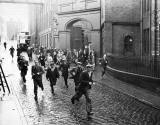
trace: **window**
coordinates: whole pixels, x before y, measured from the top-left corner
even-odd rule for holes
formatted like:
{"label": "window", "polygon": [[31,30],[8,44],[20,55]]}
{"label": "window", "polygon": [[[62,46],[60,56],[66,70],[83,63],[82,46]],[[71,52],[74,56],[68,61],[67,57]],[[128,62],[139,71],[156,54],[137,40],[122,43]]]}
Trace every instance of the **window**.
{"label": "window", "polygon": [[124,42],[124,48],[125,52],[133,52],[133,43],[134,41],[132,36],[131,35],[127,35],[126,37],[125,35]]}
{"label": "window", "polygon": [[142,45],[143,51],[143,55],[149,54],[149,27],[148,29],[144,29],[143,32],[143,38]]}

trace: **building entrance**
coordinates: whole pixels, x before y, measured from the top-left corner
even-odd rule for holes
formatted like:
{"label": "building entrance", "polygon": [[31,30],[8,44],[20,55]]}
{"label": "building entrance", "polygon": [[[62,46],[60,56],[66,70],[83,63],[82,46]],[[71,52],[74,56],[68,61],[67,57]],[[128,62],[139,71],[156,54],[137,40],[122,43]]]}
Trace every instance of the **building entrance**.
{"label": "building entrance", "polygon": [[75,21],[71,21],[67,26],[67,30],[70,31],[70,48],[73,49],[84,49],[86,45],[87,47],[91,41],[91,34],[92,26],[89,22],[85,20],[86,21],[82,20],[73,20]]}

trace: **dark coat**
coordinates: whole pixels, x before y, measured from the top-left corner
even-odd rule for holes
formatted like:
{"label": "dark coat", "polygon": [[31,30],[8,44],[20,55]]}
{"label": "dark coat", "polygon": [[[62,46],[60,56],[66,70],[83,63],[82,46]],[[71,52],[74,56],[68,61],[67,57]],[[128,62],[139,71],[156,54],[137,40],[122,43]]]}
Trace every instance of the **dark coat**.
{"label": "dark coat", "polygon": [[80,81],[80,75],[82,71],[82,68],[81,67],[77,67],[76,69],[71,70],[71,75],[73,75],[69,78],[74,79],[75,85],[76,86],[78,86]]}
{"label": "dark coat", "polygon": [[53,58],[55,65],[57,62],[57,55],[54,55]]}
{"label": "dark coat", "polygon": [[107,59],[102,58],[100,61],[101,66],[104,68],[106,68],[106,67],[108,63]]}
{"label": "dark coat", "polygon": [[15,50],[12,46],[10,49],[9,49],[11,54],[13,54]]}
{"label": "dark coat", "polygon": [[45,66],[45,57],[46,56],[42,55],[41,56],[40,55],[38,59],[42,66]]}
{"label": "dark coat", "polygon": [[60,70],[62,71],[62,76],[66,78],[68,78],[68,74],[69,64],[62,63],[60,66]]}
{"label": "dark coat", "polygon": [[57,78],[59,78],[59,73],[57,68],[55,66],[55,68],[52,72],[51,68],[49,68],[47,69],[46,78],[49,79],[51,84],[54,85],[56,84]]}
{"label": "dark coat", "polygon": [[93,82],[92,77],[92,73],[90,77],[89,74],[87,71],[83,71],[80,76],[80,81],[79,88],[77,88],[81,91],[83,91],[87,89],[91,89],[91,84],[90,86],[89,82]]}
{"label": "dark coat", "polygon": [[42,82],[42,75],[44,72],[43,68],[40,66],[34,66],[36,65],[32,66],[31,70],[32,74],[32,75],[33,80],[35,80],[39,82]]}
{"label": "dark coat", "polygon": [[23,56],[18,56],[17,60],[18,64],[19,70],[26,72],[27,72],[28,68],[28,61],[25,60],[21,57]]}
{"label": "dark coat", "polygon": [[22,59],[19,64],[20,66],[19,67],[21,72],[21,76],[25,76],[27,74],[28,68],[28,61],[27,61],[23,59]]}

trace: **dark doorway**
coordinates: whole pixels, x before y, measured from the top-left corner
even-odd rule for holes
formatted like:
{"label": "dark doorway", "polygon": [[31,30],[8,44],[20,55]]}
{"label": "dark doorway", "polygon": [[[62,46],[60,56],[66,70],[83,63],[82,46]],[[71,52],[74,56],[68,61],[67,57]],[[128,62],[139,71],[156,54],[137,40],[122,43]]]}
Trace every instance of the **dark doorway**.
{"label": "dark doorway", "polygon": [[71,49],[78,49],[82,48],[83,44],[82,43],[82,28],[80,27],[72,27],[71,30],[71,35],[70,36],[71,40],[70,38],[71,42],[70,45]]}

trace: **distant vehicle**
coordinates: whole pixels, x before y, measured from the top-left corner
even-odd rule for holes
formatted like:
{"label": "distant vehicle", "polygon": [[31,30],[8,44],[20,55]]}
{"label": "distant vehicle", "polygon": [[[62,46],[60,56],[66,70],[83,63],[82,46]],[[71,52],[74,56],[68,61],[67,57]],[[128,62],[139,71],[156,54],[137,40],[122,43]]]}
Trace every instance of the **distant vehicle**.
{"label": "distant vehicle", "polygon": [[17,43],[17,48],[19,48],[23,51],[27,51],[28,48],[30,44],[31,39],[31,35],[30,37],[29,32],[20,32],[17,37],[17,41],[18,45]]}

